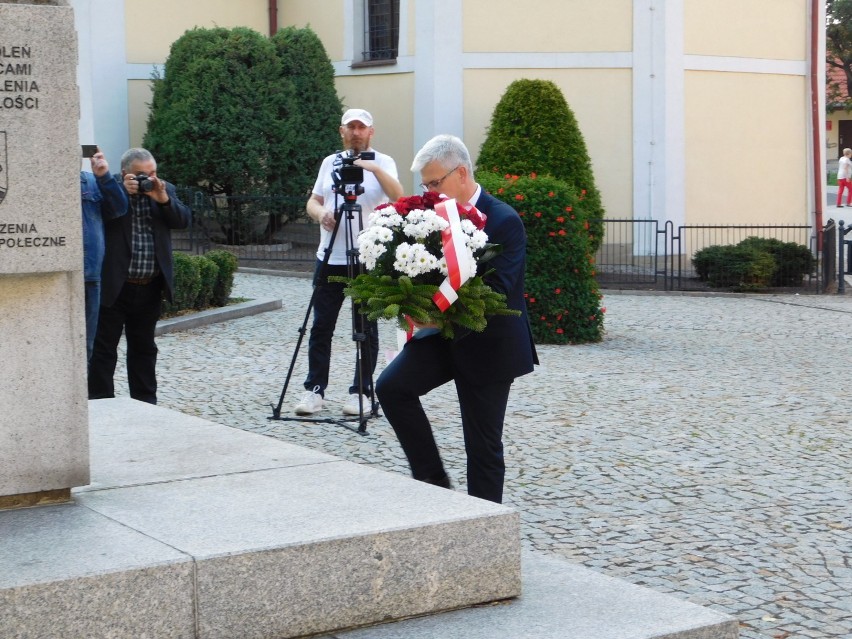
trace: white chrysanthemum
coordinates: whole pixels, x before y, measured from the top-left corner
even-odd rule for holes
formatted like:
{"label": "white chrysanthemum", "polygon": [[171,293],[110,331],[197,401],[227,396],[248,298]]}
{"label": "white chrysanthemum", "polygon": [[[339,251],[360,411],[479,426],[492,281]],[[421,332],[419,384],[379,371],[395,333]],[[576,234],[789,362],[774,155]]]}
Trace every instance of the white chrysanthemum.
{"label": "white chrysanthemum", "polygon": [[467,246],[474,251],[483,248],[487,242],[487,235],[482,231],[474,228],[472,233],[465,241]]}
{"label": "white chrysanthemum", "polygon": [[406,272],[408,268],[408,263],[410,259],[412,246],[407,243],[401,243],[396,247],[395,254],[395,259],[393,267],[396,271],[407,274]]}
{"label": "white chrysanthemum", "polygon": [[375,210],[369,215],[368,219],[371,226],[377,226],[389,228],[396,228],[401,226],[403,222],[403,218],[396,211],[393,207],[387,207],[379,210]]}
{"label": "white chrysanthemum", "polygon": [[399,272],[410,277],[415,277],[436,269],[439,260],[434,256],[421,244],[416,244],[401,243],[396,250],[395,256],[394,269]]}
{"label": "white chrysanthemum", "polygon": [[377,261],[387,250],[387,244],[393,239],[393,233],[390,229],[379,226],[372,226],[363,230],[358,237],[359,261],[365,265],[368,270],[372,270],[375,266]]}
{"label": "white chrysanthemum", "polygon": [[403,229],[404,234],[415,239],[424,239],[435,232],[439,232],[448,226],[447,222],[431,210],[413,210],[405,218]]}

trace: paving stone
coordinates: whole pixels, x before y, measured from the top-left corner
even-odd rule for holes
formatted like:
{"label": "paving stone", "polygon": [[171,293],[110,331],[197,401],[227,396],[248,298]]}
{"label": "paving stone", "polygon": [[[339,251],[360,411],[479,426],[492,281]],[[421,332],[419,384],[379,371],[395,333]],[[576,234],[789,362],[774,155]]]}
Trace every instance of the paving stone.
{"label": "paving stone", "polygon": [[[786,631],[790,637],[850,638],[852,630],[848,557],[852,556],[852,491],[845,473],[852,455],[848,377],[852,329],[852,296],[702,296],[638,295],[605,292],[606,336],[600,344],[538,347],[541,363],[535,373],[516,380],[508,406],[504,441],[508,463],[505,501],[520,511],[525,545],[747,620],[739,635],[745,639],[772,639]],[[310,296],[310,279],[237,273],[234,294],[244,298],[282,298],[282,309],[162,336],[158,364],[160,402],[164,406],[407,476],[407,463],[385,418],[371,419],[365,437],[331,424],[268,420],[281,393]],[[464,455],[454,386],[448,383],[423,399],[456,490],[465,490]],[[346,313],[342,313],[333,344],[329,415],[336,415],[353,373],[354,352]],[[286,414],[301,392],[307,365],[307,342],[297,356],[283,407]],[[395,349],[394,326],[380,324],[381,351]],[[116,381],[121,394],[126,394],[126,378],[120,365]],[[760,621],[768,613],[779,621]]]}

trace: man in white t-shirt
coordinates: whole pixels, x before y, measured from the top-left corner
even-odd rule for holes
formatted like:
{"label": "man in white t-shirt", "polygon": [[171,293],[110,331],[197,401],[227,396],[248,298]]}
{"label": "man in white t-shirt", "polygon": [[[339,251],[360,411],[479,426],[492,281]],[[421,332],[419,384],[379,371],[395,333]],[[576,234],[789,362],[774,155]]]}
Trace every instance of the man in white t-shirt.
{"label": "man in white t-shirt", "polygon": [[[325,390],[328,385],[332,339],[339,312],[344,300],[344,284],[328,281],[328,276],[348,276],[346,251],[347,239],[350,246],[357,246],[355,239],[359,231],[367,226],[370,213],[380,204],[397,199],[403,195],[395,161],[389,156],[371,149],[371,140],[374,134],[372,114],[362,109],[349,109],[343,115],[339,131],[344,145],[344,152],[330,155],[324,159],[306,207],[308,215],[321,226],[314,280],[313,319],[308,348],[309,371],[304,383],[305,393],[294,408],[297,415],[311,415],[322,410]],[[362,344],[361,368],[356,365],[353,383],[349,390],[350,396],[343,408],[344,415],[360,415],[363,408],[371,406],[372,389],[369,385],[375,370],[378,354],[378,330],[376,322],[366,322],[367,341]],[[347,157],[348,167],[360,167],[363,171],[363,193],[357,196],[357,203],[361,208],[360,218],[353,213],[351,220],[347,214],[335,216],[335,210],[344,204],[343,195],[334,192],[334,175],[340,173],[341,156]],[[375,160],[351,159],[365,151],[375,152]],[[334,240],[327,263],[323,264],[333,234]],[[339,218],[340,228],[334,233]]]}

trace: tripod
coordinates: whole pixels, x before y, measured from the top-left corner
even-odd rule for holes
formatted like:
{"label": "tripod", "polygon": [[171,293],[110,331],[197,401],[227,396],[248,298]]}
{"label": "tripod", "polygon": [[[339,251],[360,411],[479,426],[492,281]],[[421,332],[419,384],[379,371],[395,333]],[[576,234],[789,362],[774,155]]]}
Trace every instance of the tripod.
{"label": "tripod", "polygon": [[[298,330],[299,335],[277,406],[271,405],[273,413],[269,420],[319,422],[336,424],[363,435],[367,435],[366,426],[368,418],[378,415],[378,405],[372,392],[368,406],[364,405],[364,389],[373,389],[372,370],[374,365],[372,352],[369,343],[368,320],[353,299],[351,305],[352,339],[355,343],[356,357],[356,378],[359,402],[359,415],[355,417],[309,417],[303,416],[285,417],[281,415],[284,400],[312,311],[319,287],[316,283],[322,284],[327,276],[328,264],[338,231],[343,227],[345,240],[346,276],[351,279],[357,276],[361,271],[355,238],[362,229],[361,207],[357,202],[357,197],[364,191],[357,173],[333,172],[335,199],[335,225],[324,251],[323,259],[317,271],[314,288],[301,326]],[[339,207],[337,198],[342,195],[344,201]],[[357,213],[357,232],[353,229]],[[369,381],[368,386],[363,383]]]}

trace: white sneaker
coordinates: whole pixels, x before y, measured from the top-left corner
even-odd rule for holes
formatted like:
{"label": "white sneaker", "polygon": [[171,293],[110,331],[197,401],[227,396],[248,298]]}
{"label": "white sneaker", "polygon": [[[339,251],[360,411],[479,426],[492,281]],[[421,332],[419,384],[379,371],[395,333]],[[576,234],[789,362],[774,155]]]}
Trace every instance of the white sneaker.
{"label": "white sneaker", "polygon": [[323,398],[318,392],[312,391],[306,391],[297,405],[296,403],[294,410],[297,415],[308,415],[316,413],[323,409]]}
{"label": "white sneaker", "polygon": [[364,394],[360,395],[362,409],[359,406],[359,394],[350,394],[348,399],[342,409],[343,414],[348,415],[356,416],[360,415],[362,410],[364,414],[369,414],[372,410],[370,398]]}

